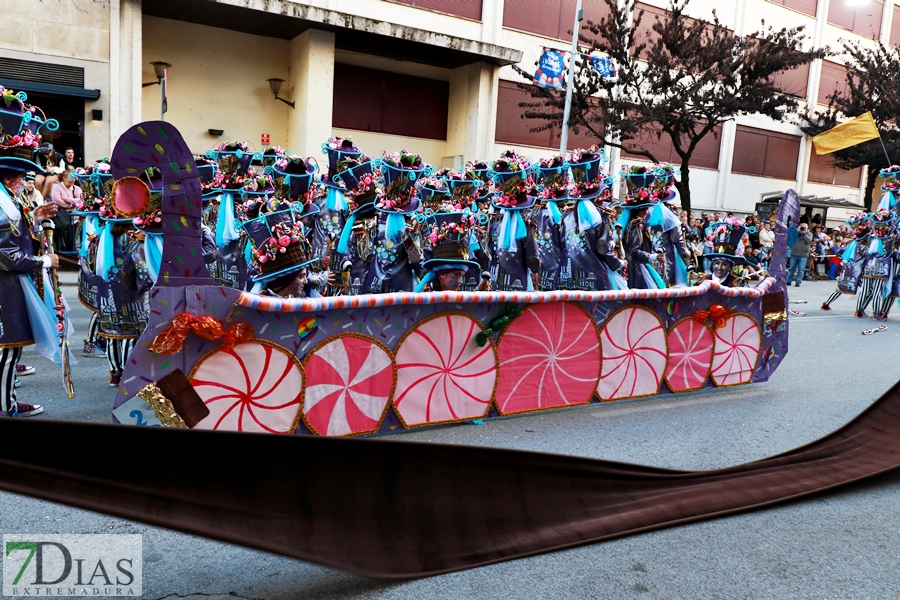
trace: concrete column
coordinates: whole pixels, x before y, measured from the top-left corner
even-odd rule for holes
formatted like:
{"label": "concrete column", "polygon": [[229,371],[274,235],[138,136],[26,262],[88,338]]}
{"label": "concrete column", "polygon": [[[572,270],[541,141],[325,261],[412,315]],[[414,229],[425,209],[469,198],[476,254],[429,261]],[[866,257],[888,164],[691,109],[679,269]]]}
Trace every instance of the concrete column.
{"label": "concrete column", "polygon": [[881,26],[880,40],[883,45],[890,47],[890,37],[893,19],[894,5],[895,4],[893,0],[887,0],[883,6],[883,12]]}
{"label": "concrete column", "polygon": [[736,133],[736,121],[732,120],[723,124],[720,142],[720,148],[718,166],[718,172],[715,202],[715,208],[725,208],[725,199],[730,197],[730,185]]}
{"label": "concrete column", "polygon": [[499,67],[483,62],[477,62],[454,69],[451,73],[448,121],[447,149],[443,162],[449,166],[458,167],[460,162],[477,159],[488,160],[492,154],[496,124],[496,108]]}
{"label": "concrete column", "polygon": [[110,151],[123,131],[140,121],[142,108],[142,90],[141,86],[142,64],[142,0],[118,0],[111,3],[110,10],[110,80],[109,93]]}
{"label": "concrete column", "polygon": [[482,6],[482,42],[493,44],[501,44],[503,14],[504,8],[504,0],[484,0]]}
{"label": "concrete column", "polygon": [[320,146],[331,136],[332,124],[332,105],[334,80],[335,36],[332,32],[310,29],[290,41],[290,81],[282,89],[279,95],[295,102],[295,109],[288,108],[288,147],[299,155],[319,157],[321,153]]}

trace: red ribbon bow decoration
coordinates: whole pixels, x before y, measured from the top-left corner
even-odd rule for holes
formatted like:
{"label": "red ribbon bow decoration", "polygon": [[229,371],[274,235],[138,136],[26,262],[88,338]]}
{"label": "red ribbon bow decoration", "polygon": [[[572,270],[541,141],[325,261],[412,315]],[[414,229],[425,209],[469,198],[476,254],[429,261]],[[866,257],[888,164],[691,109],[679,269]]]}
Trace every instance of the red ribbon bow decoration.
{"label": "red ribbon bow decoration", "polygon": [[192,332],[202,338],[209,340],[216,340],[224,338],[223,342],[224,348],[229,348],[237,344],[255,339],[255,335],[251,324],[246,322],[233,323],[227,330],[223,329],[222,322],[210,315],[195,316],[186,311],[176,316],[170,325],[156,336],[149,347],[154,353],[167,355],[175,354],[181,351],[188,334]]}
{"label": "red ribbon bow decoration", "polygon": [[707,319],[713,318],[712,327],[714,330],[724,328],[728,319],[735,313],[718,304],[713,304],[708,311],[699,310],[695,312],[692,318],[696,322],[706,325]]}

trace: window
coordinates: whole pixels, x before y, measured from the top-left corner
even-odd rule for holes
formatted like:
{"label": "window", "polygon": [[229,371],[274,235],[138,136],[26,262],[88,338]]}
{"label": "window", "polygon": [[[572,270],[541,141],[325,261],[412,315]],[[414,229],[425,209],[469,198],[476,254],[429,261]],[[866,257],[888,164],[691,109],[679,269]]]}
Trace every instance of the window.
{"label": "window", "polygon": [[769,2],[783,6],[811,16],[815,16],[817,9],[817,0],[769,0]]}
{"label": "window", "polygon": [[893,12],[892,23],[889,42],[891,46],[900,47],[900,6],[894,6]]}
{"label": "window", "polygon": [[416,7],[445,13],[477,21],[481,21],[482,15],[482,0],[391,0],[391,1]]}
{"label": "window", "polygon": [[832,155],[817,155],[813,148],[810,160],[808,174],[808,178],[809,182],[858,188],[860,183],[861,173],[861,168],[849,170],[845,170],[837,168],[831,165]]}
{"label": "window", "polygon": [[[560,141],[560,129],[556,125],[543,131],[533,132],[529,130],[541,125],[542,121],[521,118],[526,109],[519,106],[520,103],[537,101],[527,89],[522,89],[514,82],[500,79],[498,90],[497,113],[495,136],[496,142],[558,149]],[[570,128],[568,142],[568,149],[587,148],[593,145],[602,145],[602,141],[589,132],[582,130],[577,134]]]}
{"label": "window", "polygon": [[[636,2],[633,14],[633,20],[636,20],[642,9],[644,12],[639,29],[635,33],[635,46],[645,43],[648,44],[639,58],[646,59],[649,54],[649,48],[659,34],[653,28],[657,21],[664,23],[668,12],[664,9],[640,2]],[[686,27],[692,27],[696,20],[688,17]],[[713,32],[713,27],[710,23],[706,29],[707,33]],[[730,32],[731,30],[725,29]]]}
{"label": "window", "polygon": [[847,95],[849,87],[847,79],[847,70],[846,66],[829,61],[823,61],[817,99],[818,104],[828,104],[828,96],[834,94],[836,91],[843,95]]}
{"label": "window", "polygon": [[[576,0],[504,0],[503,26],[551,38],[571,40],[571,32],[574,24]],[[585,27],[588,21],[598,22],[610,14],[609,9],[604,0],[583,0],[584,20],[581,25]],[[591,35],[589,31],[582,30],[582,34]],[[443,0],[450,3],[454,0]]]}
{"label": "window", "polygon": [[830,2],[827,21],[831,24],[844,28],[866,37],[876,40],[880,37],[882,16],[884,8],[884,0],[874,0],[864,5],[854,6],[846,2]]}
{"label": "window", "polygon": [[778,72],[772,76],[772,82],[781,90],[786,94],[802,98],[806,98],[809,75],[810,64],[807,63],[795,69]]}
{"label": "window", "polygon": [[411,76],[339,63],[335,63],[333,101],[333,127],[439,140],[446,140],[447,136],[449,93],[449,82]]}
{"label": "window", "polygon": [[735,150],[731,172],[791,180],[796,179],[796,174],[801,138],[797,136],[738,125],[734,144]]}
{"label": "window", "polygon": [[[675,150],[670,137],[664,133],[658,140],[654,133],[648,131],[641,138],[628,141],[626,145],[647,150],[653,153],[658,161],[680,164],[682,160]],[[699,143],[691,157],[690,163],[691,167],[718,169],[718,164],[721,135],[721,126],[717,126],[712,133],[706,135]],[[629,153],[623,150],[622,157],[643,160],[649,160],[643,156]]]}

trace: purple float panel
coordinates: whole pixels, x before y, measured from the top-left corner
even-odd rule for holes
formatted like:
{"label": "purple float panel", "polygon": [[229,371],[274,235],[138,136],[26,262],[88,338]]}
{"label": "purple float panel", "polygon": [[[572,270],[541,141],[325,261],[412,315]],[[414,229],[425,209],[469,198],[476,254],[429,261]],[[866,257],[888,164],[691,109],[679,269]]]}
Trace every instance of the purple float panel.
{"label": "purple float panel", "polygon": [[[265,297],[216,286],[208,278],[199,253],[200,181],[177,131],[166,123],[145,123],[130,130],[117,145],[112,163],[118,174],[130,174],[172,158],[163,173],[166,183],[164,259],[166,270],[150,293],[151,320],[129,358],[113,408],[113,421],[139,425],[160,424],[146,402],[135,395],[145,386],[180,368],[211,412],[195,428],[339,436],[383,433],[577,406],[766,381],[787,353],[787,300],[784,283],[787,217],[798,213],[797,195],[789,191],[780,207],[772,276],[753,288],[730,288],[708,281],[694,287],[657,290],[518,292],[473,292],[403,293],[304,299]],[[161,356],[150,350],[151,342],[183,312],[218,319],[226,331],[238,324],[252,328],[253,336],[232,344],[188,334],[179,353]]]}
{"label": "purple float panel", "polygon": [[199,246],[202,198],[200,175],[192,155],[178,130],[170,124],[162,121],[143,122],[130,128],[117,141],[111,161],[112,172],[117,179],[126,176],[137,176],[143,171],[152,167],[159,167],[163,181],[163,258],[157,286],[180,287],[190,285],[214,285],[203,262]]}

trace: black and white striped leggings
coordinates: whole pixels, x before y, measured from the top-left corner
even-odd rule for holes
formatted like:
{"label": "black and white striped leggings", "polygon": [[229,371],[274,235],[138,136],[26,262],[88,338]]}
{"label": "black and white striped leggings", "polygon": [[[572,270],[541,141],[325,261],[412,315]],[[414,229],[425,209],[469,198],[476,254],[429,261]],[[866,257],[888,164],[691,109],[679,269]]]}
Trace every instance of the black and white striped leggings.
{"label": "black and white striped leggings", "polygon": [[0,409],[3,415],[9,415],[16,409],[17,405],[16,395],[14,386],[16,377],[16,366],[21,358],[23,350],[20,346],[15,348],[4,348],[0,349]]}
{"label": "black and white striped leggings", "polygon": [[95,312],[92,314],[89,326],[88,338],[87,338],[86,342],[92,345],[96,345],[98,342],[98,335],[100,331],[100,322],[99,313]]}
{"label": "black and white striped leggings", "polygon": [[107,355],[110,371],[111,373],[121,374],[125,368],[126,362],[137,340],[133,338],[131,339],[117,339],[109,338],[107,345]]}
{"label": "black and white striped leggings", "polygon": [[858,312],[864,311],[873,300],[875,300],[875,310],[877,311],[879,304],[881,291],[886,281],[880,279],[876,279],[871,277],[861,277],[857,292],[857,303],[856,308]]}

